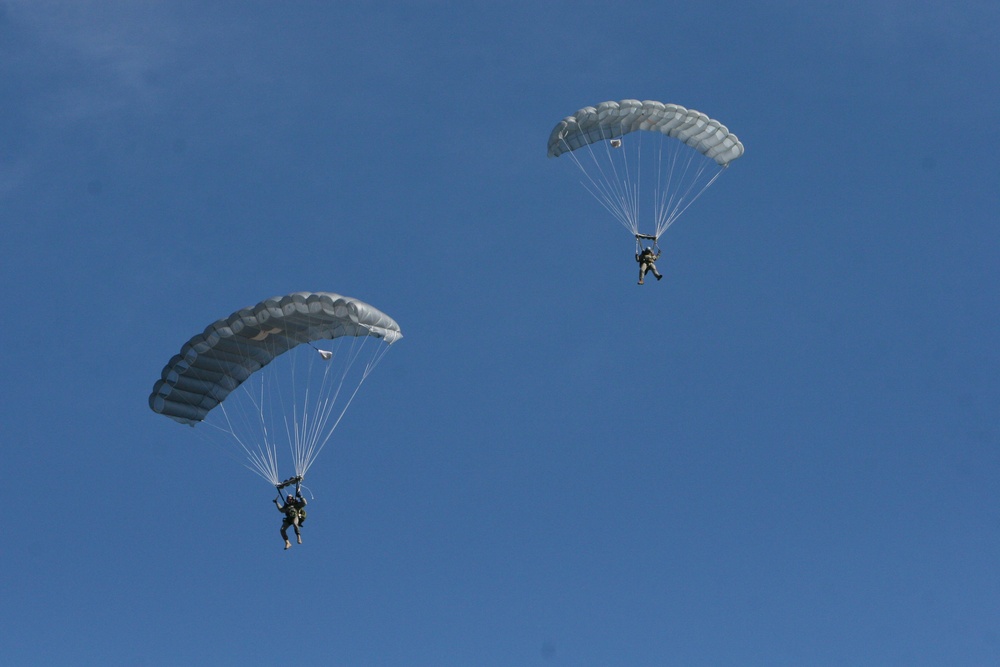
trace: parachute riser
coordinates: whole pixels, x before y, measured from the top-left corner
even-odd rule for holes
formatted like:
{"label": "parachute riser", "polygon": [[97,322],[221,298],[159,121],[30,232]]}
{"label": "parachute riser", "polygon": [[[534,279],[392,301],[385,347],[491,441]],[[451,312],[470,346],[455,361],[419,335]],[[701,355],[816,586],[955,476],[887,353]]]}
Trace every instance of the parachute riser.
{"label": "parachute riser", "polygon": [[293,476],[275,485],[277,490],[280,491],[288,486],[294,484],[297,491],[302,481],[302,476]]}
{"label": "parachute riser", "polygon": [[642,240],[649,240],[653,241],[652,248],[655,253],[660,253],[660,249],[658,245],[658,237],[654,235],[640,234],[635,234],[636,244],[636,254],[640,253],[643,249],[642,244]]}
{"label": "parachute riser", "polygon": [[302,496],[302,489],[304,488],[306,493],[308,493],[311,500],[315,500],[315,497],[311,490],[307,487],[302,487],[302,482],[303,478],[300,476],[295,476],[276,485],[278,492],[278,500],[283,502],[282,494],[281,493],[282,489],[293,484],[295,485],[295,492],[296,496]]}

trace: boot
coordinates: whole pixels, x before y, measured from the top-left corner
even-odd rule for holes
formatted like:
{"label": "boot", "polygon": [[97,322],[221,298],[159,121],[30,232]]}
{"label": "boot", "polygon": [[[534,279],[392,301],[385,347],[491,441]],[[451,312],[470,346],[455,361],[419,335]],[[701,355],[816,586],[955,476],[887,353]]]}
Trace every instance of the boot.
{"label": "boot", "polygon": [[291,546],[291,545],[290,541],[286,539],[285,541],[285,545],[284,549],[286,550],[290,548]]}
{"label": "boot", "polygon": [[302,543],[302,538],[300,534],[298,535],[297,536],[297,543],[301,545]]}

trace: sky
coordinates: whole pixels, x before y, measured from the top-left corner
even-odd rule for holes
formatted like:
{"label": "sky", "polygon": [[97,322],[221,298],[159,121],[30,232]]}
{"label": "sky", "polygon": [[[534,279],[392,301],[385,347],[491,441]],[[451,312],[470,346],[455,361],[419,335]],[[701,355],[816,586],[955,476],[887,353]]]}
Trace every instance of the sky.
{"label": "sky", "polygon": [[[0,0],[0,282],[6,295],[0,375],[6,510],[0,542],[0,661],[7,665],[457,665],[980,665],[1000,663],[1000,250],[997,110],[1000,106],[1000,7],[988,0],[674,2],[129,2]],[[371,375],[309,474],[310,510],[301,545],[284,551],[271,487],[185,427],[150,411],[146,399],[164,364],[191,335],[238,308],[294,291],[329,291],[358,298],[393,316],[405,334]],[[637,287],[633,239],[581,186],[571,162],[545,157],[548,134],[560,119],[589,104],[631,98],[661,100],[704,111],[739,135],[747,151],[661,239],[664,280]]]}

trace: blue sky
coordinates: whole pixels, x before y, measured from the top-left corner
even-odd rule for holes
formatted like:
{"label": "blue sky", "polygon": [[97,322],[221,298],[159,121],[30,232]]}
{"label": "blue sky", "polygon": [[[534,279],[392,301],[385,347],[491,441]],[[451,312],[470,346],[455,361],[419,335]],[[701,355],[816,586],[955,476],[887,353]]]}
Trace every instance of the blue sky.
{"label": "blue sky", "polygon": [[[0,544],[2,660],[5,664],[274,664],[285,659],[308,665],[980,665],[1000,662],[1000,396],[997,129],[1000,9],[990,2],[572,3],[127,3],[0,1],[0,204],[5,250],[0,275],[6,298],[0,378],[7,508]],[[308,477],[314,497],[302,547],[283,552],[269,487],[184,427],[151,412],[145,400],[162,366],[189,336],[220,316],[269,296],[301,290],[333,291],[363,299],[396,318],[405,335],[370,378]],[[545,158],[547,135],[558,120],[585,105],[626,98],[655,99],[703,110],[736,131],[748,151],[663,238],[662,282],[636,287],[632,239],[580,186],[571,163]]]}

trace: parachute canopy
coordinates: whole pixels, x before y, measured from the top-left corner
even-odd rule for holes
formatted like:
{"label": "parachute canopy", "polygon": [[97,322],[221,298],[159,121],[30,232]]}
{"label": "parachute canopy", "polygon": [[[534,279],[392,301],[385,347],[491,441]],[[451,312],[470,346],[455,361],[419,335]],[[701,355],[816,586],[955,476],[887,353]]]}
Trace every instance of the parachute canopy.
{"label": "parachute canopy", "polygon": [[202,421],[206,415],[254,372],[269,364],[274,358],[303,343],[346,336],[372,336],[383,339],[390,344],[402,337],[399,327],[389,316],[361,301],[327,292],[299,292],[290,295],[270,298],[254,306],[237,311],[227,318],[217,321],[189,340],[164,368],[149,398],[151,409],[182,423],[193,424]]}
{"label": "parachute canopy", "polygon": [[604,102],[595,107],[586,107],[565,118],[553,129],[548,142],[548,157],[554,157],[593,143],[622,136],[638,130],[660,133],[679,140],[724,167],[744,153],[744,147],[738,138],[719,122],[698,111],[674,104],[666,104],[655,101],[622,100]]}
{"label": "parachute canopy", "polygon": [[[609,101],[583,108],[559,122],[551,132],[548,143],[548,156],[555,158],[568,153],[586,176],[585,187],[632,233],[638,235],[651,226],[640,219],[651,213],[653,237],[658,237],[709,187],[728,165],[744,153],[743,143],[722,124],[698,111],[674,104],[628,99],[617,102]],[[651,138],[644,150],[643,137]],[[621,138],[634,133],[639,134],[629,139]]]}
{"label": "parachute canopy", "polygon": [[[360,300],[327,292],[299,292],[267,299],[217,321],[189,340],[164,368],[148,399],[151,409],[181,423],[195,425],[204,421],[231,437],[250,459],[250,468],[275,485],[278,481],[276,441],[285,439],[291,449],[297,475],[302,476],[330,436],[362,383],[391,344],[403,337],[394,319]],[[341,390],[350,376],[355,387],[341,396]],[[365,350],[367,361],[351,371]],[[331,420],[337,400],[341,399],[338,416]],[[317,342],[334,350],[318,349]],[[313,349],[295,349],[304,343]]]}

